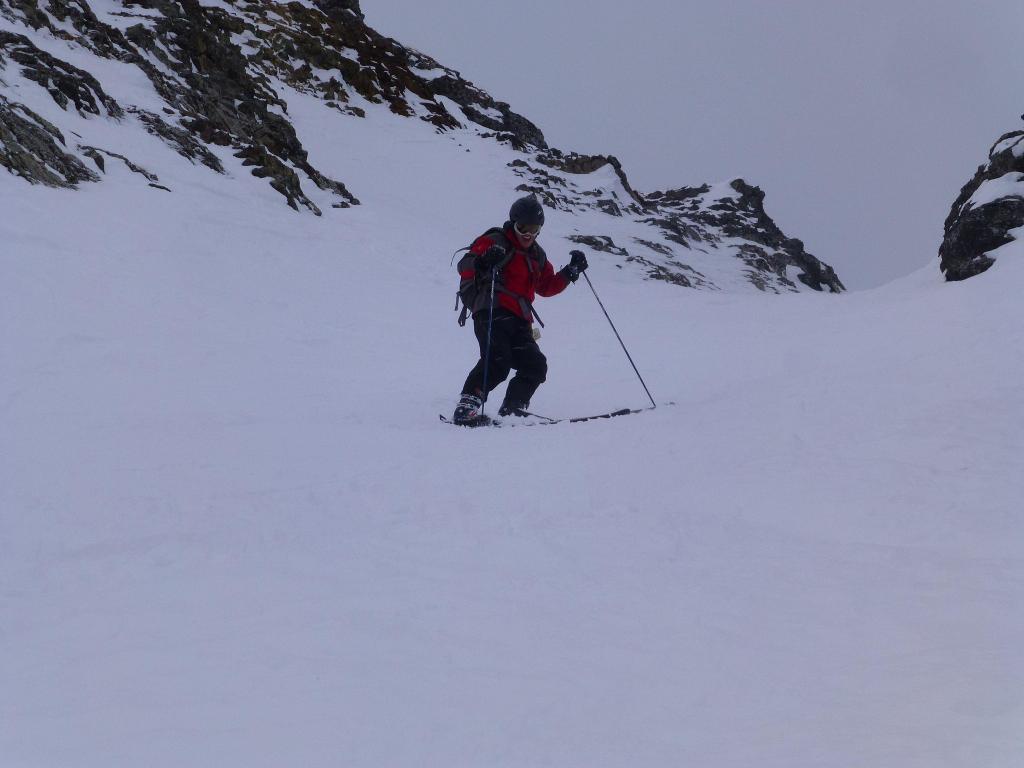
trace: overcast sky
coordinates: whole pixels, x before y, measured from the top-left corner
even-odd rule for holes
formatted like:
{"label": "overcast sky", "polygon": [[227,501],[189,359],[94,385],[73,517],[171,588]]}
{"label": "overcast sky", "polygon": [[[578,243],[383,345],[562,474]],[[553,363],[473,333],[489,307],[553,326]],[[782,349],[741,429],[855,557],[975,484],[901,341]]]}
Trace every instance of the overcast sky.
{"label": "overcast sky", "polygon": [[936,261],[943,223],[954,199],[1002,132],[1024,128],[1024,53],[1019,36],[1024,26],[1024,0],[857,0],[717,0],[505,0],[361,0],[368,23],[380,32],[433,56],[540,126],[551,145],[567,151],[617,155],[634,187],[644,192],[742,177],[766,190],[766,209],[789,236],[802,238],[810,252],[834,266],[849,289],[872,287]]}

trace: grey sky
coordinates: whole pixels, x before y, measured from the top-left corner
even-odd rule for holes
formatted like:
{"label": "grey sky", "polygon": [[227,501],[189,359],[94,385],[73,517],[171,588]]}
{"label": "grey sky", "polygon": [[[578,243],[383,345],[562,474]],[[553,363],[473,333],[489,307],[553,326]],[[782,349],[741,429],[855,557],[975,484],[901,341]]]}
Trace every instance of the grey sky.
{"label": "grey sky", "polygon": [[766,208],[788,235],[803,238],[809,251],[833,266],[850,289],[877,285],[936,261],[936,253],[950,205],[1000,133],[1024,127],[1019,117],[1024,108],[1024,59],[1019,38],[1024,21],[1022,0],[861,0],[720,0],[712,3],[683,0],[519,0],[496,3],[473,0],[361,0],[368,22],[380,32],[429,54],[537,123],[551,144],[563,150],[617,155],[637,189],[648,191],[741,177],[766,189]]}

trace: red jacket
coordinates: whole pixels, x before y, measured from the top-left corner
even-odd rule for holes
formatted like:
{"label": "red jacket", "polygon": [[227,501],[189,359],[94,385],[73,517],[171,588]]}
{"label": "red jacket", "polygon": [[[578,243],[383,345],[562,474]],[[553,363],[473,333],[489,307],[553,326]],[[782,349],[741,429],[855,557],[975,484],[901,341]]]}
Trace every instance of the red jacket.
{"label": "red jacket", "polygon": [[[523,249],[511,225],[504,226],[504,237],[485,234],[476,239],[468,252],[474,256],[482,255],[494,244],[506,249],[511,243],[514,253],[502,269],[495,294],[498,306],[512,312],[527,321],[532,322],[532,304],[537,294],[547,297],[555,295],[566,289],[568,282],[562,274],[556,273],[541,247],[535,242],[527,249]],[[474,280],[473,258],[465,258],[460,263],[460,277],[464,280]]]}

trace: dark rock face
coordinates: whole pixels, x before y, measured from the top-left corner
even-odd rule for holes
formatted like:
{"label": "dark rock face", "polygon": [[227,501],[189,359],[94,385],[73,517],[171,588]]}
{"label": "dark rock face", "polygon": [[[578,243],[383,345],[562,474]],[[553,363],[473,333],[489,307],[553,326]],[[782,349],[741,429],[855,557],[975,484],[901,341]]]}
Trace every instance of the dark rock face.
{"label": "dark rock face", "polygon": [[363,21],[364,15],[361,10],[358,0],[315,0],[316,4],[324,13],[330,17],[345,20],[345,14],[349,14],[353,18]]}
{"label": "dark rock face", "polygon": [[209,150],[201,139],[184,128],[176,127],[169,124],[157,114],[130,107],[129,111],[134,113],[150,134],[157,136],[183,156],[195,162],[197,161],[214,171],[221,174],[225,172],[220,159]]}
{"label": "dark rock face", "polygon": [[62,109],[67,109],[70,104],[81,114],[102,115],[101,108],[112,117],[121,117],[123,113],[121,107],[105,93],[97,80],[91,75],[39,49],[25,36],[0,31],[0,60],[8,58],[20,65],[24,76],[45,88]]}
{"label": "dark rock face", "polygon": [[[26,106],[0,95],[0,164],[16,175],[29,181],[57,187],[74,187],[82,181],[96,181],[99,177],[87,168],[77,156],[66,151],[66,139],[61,131]],[[26,36],[0,31],[0,66],[5,66],[10,62],[20,66],[23,76],[44,88],[62,109],[74,108],[82,115],[108,115],[116,119],[124,115],[121,107],[105,93],[99,83],[89,74],[40,50]]]}
{"label": "dark rock face", "polygon": [[949,281],[963,280],[986,271],[995,261],[989,252],[1015,239],[1009,232],[1024,225],[1024,130],[1002,135],[990,151],[988,163],[979,167],[973,179],[963,187],[946,220],[944,237],[939,252],[941,270]]}
{"label": "dark rock face", "polygon": [[20,103],[11,102],[0,94],[0,164],[15,175],[30,181],[56,187],[74,187],[82,181],[98,181],[98,175],[87,168],[81,160],[64,150],[65,140],[60,131],[37,114]]}

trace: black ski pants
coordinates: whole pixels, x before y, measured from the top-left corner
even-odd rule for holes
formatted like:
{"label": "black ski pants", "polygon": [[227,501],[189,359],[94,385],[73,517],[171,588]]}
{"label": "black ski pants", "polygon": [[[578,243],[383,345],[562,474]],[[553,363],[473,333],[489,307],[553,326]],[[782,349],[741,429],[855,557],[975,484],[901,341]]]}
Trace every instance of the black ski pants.
{"label": "black ski pants", "polygon": [[[487,389],[488,393],[504,381],[513,368],[517,372],[507,387],[505,401],[524,407],[528,405],[535,391],[546,380],[547,361],[533,337],[531,324],[511,312],[501,309],[495,309],[491,328],[490,345],[490,361],[487,367]],[[473,316],[474,329],[480,348],[480,359],[469,374],[462,390],[463,394],[474,394],[486,401],[487,395],[484,391],[484,373],[488,334],[488,311],[480,311]]]}

